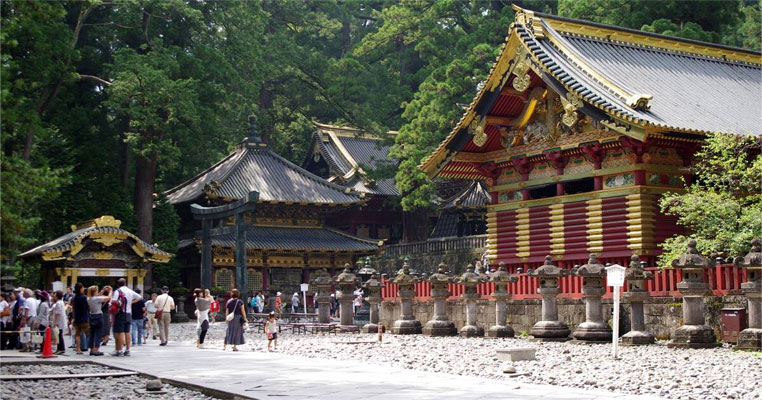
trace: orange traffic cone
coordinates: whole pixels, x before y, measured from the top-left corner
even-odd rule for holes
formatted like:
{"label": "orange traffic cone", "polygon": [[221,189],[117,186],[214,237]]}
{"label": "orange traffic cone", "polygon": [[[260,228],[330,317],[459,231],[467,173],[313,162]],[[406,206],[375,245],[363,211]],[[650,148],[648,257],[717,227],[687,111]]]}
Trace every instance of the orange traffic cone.
{"label": "orange traffic cone", "polygon": [[42,355],[38,356],[38,358],[56,358],[57,356],[53,354],[52,348],[50,327],[47,327],[46,329],[44,341],[43,346]]}

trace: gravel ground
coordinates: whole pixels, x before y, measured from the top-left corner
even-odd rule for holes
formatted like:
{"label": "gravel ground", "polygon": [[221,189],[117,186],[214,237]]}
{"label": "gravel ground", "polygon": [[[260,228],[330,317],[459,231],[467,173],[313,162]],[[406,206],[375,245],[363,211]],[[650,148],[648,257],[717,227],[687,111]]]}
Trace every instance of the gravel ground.
{"label": "gravel ground", "polygon": [[[280,336],[278,352],[315,358],[364,360],[370,363],[385,364],[411,369],[541,384],[559,385],[578,388],[596,388],[635,394],[651,394],[673,399],[762,399],[762,353],[735,352],[728,346],[712,349],[669,349],[665,342],[643,347],[620,347],[620,361],[613,361],[610,355],[611,346],[603,344],[583,345],[568,343],[534,343],[525,338],[507,339],[463,338],[454,337],[432,338],[419,335],[384,335],[383,344],[340,344],[335,342],[362,341],[375,340],[375,335],[350,334],[326,335],[293,335],[285,332]],[[496,350],[508,347],[533,347],[537,349],[537,360],[512,363],[518,373],[529,375],[509,377],[502,372],[506,365],[496,359]],[[172,325],[171,337],[189,344],[195,344],[195,324]],[[221,348],[225,330],[225,323],[215,323],[208,333],[205,347]],[[266,346],[265,334],[248,332],[243,350],[264,351]]]}
{"label": "gravel ground", "polygon": [[[136,376],[119,377],[74,379],[59,379],[28,381],[7,381],[0,385],[0,399],[70,399],[81,398],[122,400],[127,399],[137,399],[155,398],[180,400],[185,399],[215,399],[199,392],[165,384],[163,389],[169,392],[160,396],[148,396],[136,393],[134,389],[144,389],[148,379]],[[101,373],[118,370],[107,367],[87,364],[75,365],[5,365],[0,366],[0,373],[21,375],[38,374],[46,375],[59,374]]]}
{"label": "gravel ground", "polygon": [[61,365],[46,365],[42,364],[34,365],[24,365],[4,364],[0,366],[0,374],[7,375],[52,375],[75,374],[103,373],[110,372],[121,372],[121,370],[117,370],[109,367],[91,364]]}

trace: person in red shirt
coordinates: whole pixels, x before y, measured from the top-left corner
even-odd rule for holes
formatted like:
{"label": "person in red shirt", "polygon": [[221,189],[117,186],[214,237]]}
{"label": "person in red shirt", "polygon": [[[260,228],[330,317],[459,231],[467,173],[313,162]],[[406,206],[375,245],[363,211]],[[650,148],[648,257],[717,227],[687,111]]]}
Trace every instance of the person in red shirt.
{"label": "person in red shirt", "polygon": [[216,315],[220,310],[220,305],[218,300],[212,296],[213,301],[211,302],[209,312],[209,318],[211,323],[214,324]]}

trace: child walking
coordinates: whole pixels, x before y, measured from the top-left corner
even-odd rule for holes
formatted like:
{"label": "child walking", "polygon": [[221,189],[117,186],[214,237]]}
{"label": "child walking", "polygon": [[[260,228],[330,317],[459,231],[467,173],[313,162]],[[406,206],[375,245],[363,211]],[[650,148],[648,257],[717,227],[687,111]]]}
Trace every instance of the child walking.
{"label": "child walking", "polygon": [[268,340],[267,347],[268,351],[272,351],[271,348],[271,344],[274,340],[274,349],[277,350],[278,327],[275,317],[276,316],[274,312],[270,312],[267,320],[265,326],[265,332],[267,336]]}

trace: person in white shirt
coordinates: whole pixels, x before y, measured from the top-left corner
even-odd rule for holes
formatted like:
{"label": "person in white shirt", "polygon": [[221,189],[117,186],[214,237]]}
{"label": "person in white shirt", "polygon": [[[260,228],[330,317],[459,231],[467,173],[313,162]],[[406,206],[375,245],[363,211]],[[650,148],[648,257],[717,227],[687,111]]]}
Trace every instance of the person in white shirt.
{"label": "person in white shirt", "polygon": [[53,344],[57,345],[57,350],[54,354],[60,355],[65,353],[64,332],[68,324],[67,318],[66,307],[63,299],[64,297],[63,291],[59,290],[54,293],[52,304],[53,302],[49,315],[49,323],[53,330]]}
{"label": "person in white shirt", "polygon": [[296,313],[299,311],[298,309],[300,301],[299,296],[297,292],[295,292],[292,297],[291,301],[291,305],[292,313]]}
{"label": "person in white shirt", "polygon": [[156,310],[155,302],[157,298],[157,293],[151,293],[151,299],[147,301],[145,305],[148,316],[148,325],[149,325],[146,329],[145,334],[147,340],[148,333],[151,332],[153,340],[156,340],[159,333],[159,328],[158,323],[155,317]]}
{"label": "person in white shirt", "polygon": [[[117,282],[112,298],[112,305],[115,301],[119,307],[119,309],[114,316],[113,330],[116,341],[115,347],[115,351],[110,354],[113,356],[130,356],[131,332],[132,321],[131,314],[131,305],[143,298],[141,296],[126,286],[126,279],[120,278]],[[122,353],[122,346],[125,346],[125,351]],[[122,296],[124,301],[119,301]]]}
{"label": "person in white shirt", "polygon": [[[34,292],[30,289],[25,289],[23,293],[24,295],[24,302],[22,314],[22,327],[26,327],[33,328],[36,321],[37,314],[38,302],[34,297]],[[31,341],[23,344],[21,352],[32,352],[33,350]]]}
{"label": "person in white shirt", "polygon": [[162,294],[158,296],[154,303],[158,311],[161,311],[161,318],[155,318],[159,324],[160,332],[160,339],[161,341],[160,346],[166,346],[168,341],[169,327],[171,320],[171,311],[175,309],[175,303],[173,299],[169,294],[169,288],[165,285],[162,289]]}

